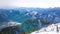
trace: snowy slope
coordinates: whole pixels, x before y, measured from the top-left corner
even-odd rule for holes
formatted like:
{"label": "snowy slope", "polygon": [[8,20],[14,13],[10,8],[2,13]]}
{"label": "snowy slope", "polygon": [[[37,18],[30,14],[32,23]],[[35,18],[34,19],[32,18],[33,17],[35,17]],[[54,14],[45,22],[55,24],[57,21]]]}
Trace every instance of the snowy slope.
{"label": "snowy slope", "polygon": [[[56,23],[58,24],[54,24],[47,26],[49,27],[45,27],[37,31],[30,33],[33,34],[60,34],[60,27],[60,23]],[[58,30],[59,32],[57,32],[57,27],[58,25]]]}

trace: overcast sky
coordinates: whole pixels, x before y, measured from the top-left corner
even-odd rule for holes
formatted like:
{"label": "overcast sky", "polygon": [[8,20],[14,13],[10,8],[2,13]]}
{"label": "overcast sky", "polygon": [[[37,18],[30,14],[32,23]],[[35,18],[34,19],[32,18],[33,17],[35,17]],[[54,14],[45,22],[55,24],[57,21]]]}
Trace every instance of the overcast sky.
{"label": "overcast sky", "polygon": [[44,8],[53,7],[60,7],[60,0],[0,0],[0,7],[40,7]]}

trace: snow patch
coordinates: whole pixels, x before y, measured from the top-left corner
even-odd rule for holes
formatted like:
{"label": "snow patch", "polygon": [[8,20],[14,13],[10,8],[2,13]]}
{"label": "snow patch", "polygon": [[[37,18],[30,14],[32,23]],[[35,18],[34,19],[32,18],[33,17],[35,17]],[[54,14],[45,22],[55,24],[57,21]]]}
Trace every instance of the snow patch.
{"label": "snow patch", "polygon": [[6,24],[4,24],[0,26],[0,30],[4,28],[12,26],[16,26],[21,25],[21,23],[13,22],[9,22]]}

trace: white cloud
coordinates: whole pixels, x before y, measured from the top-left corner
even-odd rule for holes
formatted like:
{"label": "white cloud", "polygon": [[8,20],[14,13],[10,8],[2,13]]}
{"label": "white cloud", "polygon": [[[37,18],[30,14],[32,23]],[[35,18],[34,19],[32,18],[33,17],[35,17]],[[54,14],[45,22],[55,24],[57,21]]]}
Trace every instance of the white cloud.
{"label": "white cloud", "polygon": [[[60,7],[60,0],[3,0],[5,1],[1,0],[0,1],[0,5],[5,6],[9,6],[18,7],[40,7],[44,8],[49,7]],[[1,3],[1,1],[2,1],[2,2]],[[3,5],[2,4],[3,2]]]}

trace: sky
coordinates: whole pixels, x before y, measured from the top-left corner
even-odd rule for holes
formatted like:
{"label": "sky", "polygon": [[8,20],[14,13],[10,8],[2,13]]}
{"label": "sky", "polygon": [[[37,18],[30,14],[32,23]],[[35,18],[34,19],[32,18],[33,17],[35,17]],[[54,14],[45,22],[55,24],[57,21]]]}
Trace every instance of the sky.
{"label": "sky", "polygon": [[56,7],[60,7],[60,0],[0,0],[0,7],[39,7],[43,8]]}

